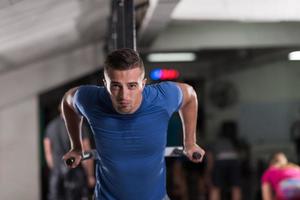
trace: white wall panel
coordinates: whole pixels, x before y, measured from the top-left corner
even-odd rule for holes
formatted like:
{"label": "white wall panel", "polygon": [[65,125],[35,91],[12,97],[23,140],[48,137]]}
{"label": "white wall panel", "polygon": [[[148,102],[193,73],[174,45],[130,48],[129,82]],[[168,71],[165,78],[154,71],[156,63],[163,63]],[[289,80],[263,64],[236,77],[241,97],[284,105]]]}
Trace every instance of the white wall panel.
{"label": "white wall panel", "polygon": [[32,200],[36,200],[40,198],[40,185],[39,136],[39,129],[38,125],[39,121],[38,110],[38,94],[44,91],[83,76],[96,70],[102,65],[102,51],[99,51],[97,44],[78,49],[57,57],[41,61],[0,75],[0,90],[1,94],[0,103],[0,199],[15,200],[13,199]]}
{"label": "white wall panel", "polygon": [[5,199],[9,200],[16,199],[28,200],[39,199],[40,191],[39,153],[38,134],[38,102],[37,97],[32,97],[30,98],[22,99],[21,101],[13,106],[0,110],[0,163],[1,161],[0,170],[0,199]]}

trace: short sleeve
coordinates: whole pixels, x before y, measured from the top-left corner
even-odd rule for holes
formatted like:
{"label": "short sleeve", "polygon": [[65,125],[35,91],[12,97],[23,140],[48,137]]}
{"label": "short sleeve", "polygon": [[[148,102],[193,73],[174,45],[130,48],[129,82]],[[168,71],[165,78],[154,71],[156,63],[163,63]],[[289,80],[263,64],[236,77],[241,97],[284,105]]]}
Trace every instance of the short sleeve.
{"label": "short sleeve", "polygon": [[270,169],[266,170],[264,174],[263,174],[261,179],[261,183],[270,183],[270,179],[269,181],[270,177],[270,170],[268,170]]}
{"label": "short sleeve", "polygon": [[53,140],[53,133],[55,133],[57,131],[55,125],[55,124],[50,122],[46,128],[45,137],[50,139]]}
{"label": "short sleeve", "polygon": [[170,116],[175,112],[179,110],[181,106],[183,99],[183,94],[181,89],[175,82],[167,81],[168,82],[163,82],[159,84],[159,89],[161,90],[162,96],[165,101],[165,106]]}
{"label": "short sleeve", "polygon": [[89,107],[90,107],[96,102],[97,102],[98,93],[97,92],[97,86],[82,86],[78,88],[73,98],[73,106],[80,115],[85,116],[87,115]]}

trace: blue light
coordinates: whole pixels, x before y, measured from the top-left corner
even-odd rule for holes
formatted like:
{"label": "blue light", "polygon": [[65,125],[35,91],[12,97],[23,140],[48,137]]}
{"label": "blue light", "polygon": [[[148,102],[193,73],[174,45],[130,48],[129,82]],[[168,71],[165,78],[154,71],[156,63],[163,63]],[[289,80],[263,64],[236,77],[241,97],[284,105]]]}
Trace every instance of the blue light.
{"label": "blue light", "polygon": [[150,72],[150,78],[153,80],[160,80],[160,79],[162,75],[162,70],[160,69],[154,69],[154,70]]}
{"label": "blue light", "polygon": [[178,78],[180,74],[178,73],[180,72],[175,69],[162,69],[159,68],[155,69],[150,72],[150,76],[151,80],[157,81],[158,80],[174,80]]}

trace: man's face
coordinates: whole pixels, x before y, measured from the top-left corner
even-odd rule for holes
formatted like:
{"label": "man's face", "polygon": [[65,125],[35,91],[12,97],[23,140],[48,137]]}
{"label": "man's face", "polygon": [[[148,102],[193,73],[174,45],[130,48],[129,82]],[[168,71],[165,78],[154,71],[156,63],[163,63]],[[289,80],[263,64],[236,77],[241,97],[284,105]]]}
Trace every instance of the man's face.
{"label": "man's face", "polygon": [[140,68],[135,68],[128,70],[115,70],[111,69],[107,70],[104,74],[105,76],[104,83],[110,95],[111,100],[113,106],[118,113],[123,114],[130,114],[135,112],[139,107],[141,103],[142,99],[142,93],[144,86],[146,82],[146,79],[144,79],[144,74]]}

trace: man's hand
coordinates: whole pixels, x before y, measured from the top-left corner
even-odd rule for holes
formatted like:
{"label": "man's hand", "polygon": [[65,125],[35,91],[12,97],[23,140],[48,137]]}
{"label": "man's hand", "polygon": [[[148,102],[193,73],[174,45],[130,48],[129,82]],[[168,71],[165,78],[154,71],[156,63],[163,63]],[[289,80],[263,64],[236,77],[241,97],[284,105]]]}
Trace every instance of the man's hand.
{"label": "man's hand", "polygon": [[63,159],[65,163],[67,163],[67,159],[68,160],[70,161],[72,158],[73,160],[70,164],[65,164],[68,166],[66,167],[72,168],[76,168],[80,163],[82,159],[82,151],[75,150],[71,150],[63,156]]}
{"label": "man's hand", "polygon": [[[187,157],[193,162],[198,163],[202,162],[203,159],[205,154],[205,151],[200,147],[196,144],[191,144],[193,145],[187,145],[184,147],[184,151]],[[198,159],[193,157],[193,153],[194,154],[197,153],[198,153],[202,156]]]}

